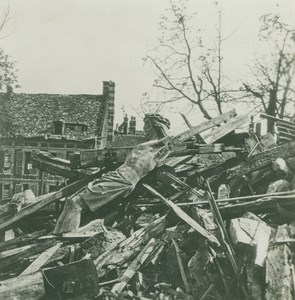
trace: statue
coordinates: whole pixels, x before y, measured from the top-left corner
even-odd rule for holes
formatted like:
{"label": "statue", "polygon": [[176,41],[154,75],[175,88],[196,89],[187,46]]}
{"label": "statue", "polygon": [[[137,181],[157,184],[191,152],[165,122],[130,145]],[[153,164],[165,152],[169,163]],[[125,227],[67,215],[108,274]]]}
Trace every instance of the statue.
{"label": "statue", "polygon": [[157,114],[147,114],[144,119],[144,130],[149,141],[138,145],[129,153],[124,163],[120,167],[115,170],[102,175],[102,177],[88,184],[88,186],[78,193],[66,199],[64,208],[57,222],[53,234],[59,234],[66,232],[74,231],[79,228],[82,210],[88,208],[94,212],[103,206],[120,197],[126,198],[134,189],[139,180],[143,178],[157,166],[161,164],[167,157],[169,153],[169,147],[166,142],[168,137],[165,131],[170,128],[170,121]]}

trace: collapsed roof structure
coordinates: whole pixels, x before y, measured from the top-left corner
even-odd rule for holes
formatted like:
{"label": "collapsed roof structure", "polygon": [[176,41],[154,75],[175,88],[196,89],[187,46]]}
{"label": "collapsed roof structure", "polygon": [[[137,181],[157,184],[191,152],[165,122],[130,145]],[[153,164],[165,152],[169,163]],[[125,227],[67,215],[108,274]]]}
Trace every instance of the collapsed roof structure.
{"label": "collapsed roof structure", "polygon": [[[295,123],[265,115],[261,115],[280,124],[281,139],[274,139],[272,134],[254,133],[248,115],[239,115],[234,110],[202,123],[174,137],[165,137],[157,142],[158,151],[155,160],[161,161],[139,180],[131,193],[119,196],[107,202],[95,212],[87,211],[83,214],[80,228],[66,233],[52,234],[63,203],[84,189],[88,184],[119,168],[132,156],[137,161],[138,149],[146,150],[150,143],[131,147],[82,150],[71,155],[69,160],[62,160],[41,151],[32,155],[32,163],[41,170],[65,177],[65,181],[57,191],[36,197],[29,191],[14,195],[12,199],[0,207],[1,218],[0,229],[5,239],[0,244],[0,298],[37,299],[44,296],[51,299],[294,299],[294,283],[295,193]],[[234,133],[237,128],[246,127],[251,129],[240,133]]]}

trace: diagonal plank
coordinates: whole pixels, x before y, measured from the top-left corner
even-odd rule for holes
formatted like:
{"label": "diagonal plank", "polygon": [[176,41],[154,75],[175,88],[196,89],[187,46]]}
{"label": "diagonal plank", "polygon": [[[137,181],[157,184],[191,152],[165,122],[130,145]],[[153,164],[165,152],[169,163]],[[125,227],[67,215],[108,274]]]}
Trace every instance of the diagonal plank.
{"label": "diagonal plank", "polygon": [[21,276],[31,274],[39,270],[42,266],[46,264],[49,259],[55,254],[57,250],[61,247],[62,243],[59,243],[46,250],[31,263],[19,276]]}
{"label": "diagonal plank", "polygon": [[135,259],[125,271],[121,277],[121,281],[113,286],[111,292],[115,294],[120,293],[142,265],[150,255],[153,251],[156,245],[157,245],[157,241],[153,238],[152,238],[143,249]]}
{"label": "diagonal plank", "polygon": [[1,259],[0,262],[0,269],[2,269],[14,264],[19,261],[25,258],[39,253],[50,247],[51,247],[56,244],[56,240],[50,240],[37,244],[33,245],[28,248],[21,249],[21,251],[10,256],[6,258]]}
{"label": "diagonal plank", "polygon": [[36,197],[37,202],[32,203],[32,204],[27,206],[14,216],[10,219],[0,224],[0,232],[7,229],[11,227],[23,218],[27,217],[35,212],[48,205],[64,197],[71,195],[85,186],[91,181],[95,178],[102,174],[102,171],[99,171],[82,179],[78,181],[72,183],[58,191],[44,195]]}
{"label": "diagonal plank", "polygon": [[220,246],[220,244],[216,237],[205,229],[187,214],[179,207],[170,200],[167,199],[147,184],[143,184],[144,187],[160,199],[169,207],[184,221],[188,224],[200,234],[207,239],[213,243],[219,246]]}
{"label": "diagonal plank", "polygon": [[191,128],[183,133],[182,133],[177,136],[178,138],[181,142],[186,140],[200,133],[213,127],[214,126],[220,125],[222,123],[231,119],[236,116],[236,111],[234,110],[232,110],[228,112],[218,116],[217,117],[210,120],[204,122],[197,126]]}
{"label": "diagonal plank", "polygon": [[207,133],[207,135],[203,137],[206,143],[209,144],[216,142],[218,140],[234,130],[241,127],[250,120],[248,114],[243,114],[245,115],[240,115],[233,118],[226,123],[221,126],[217,128],[212,132]]}

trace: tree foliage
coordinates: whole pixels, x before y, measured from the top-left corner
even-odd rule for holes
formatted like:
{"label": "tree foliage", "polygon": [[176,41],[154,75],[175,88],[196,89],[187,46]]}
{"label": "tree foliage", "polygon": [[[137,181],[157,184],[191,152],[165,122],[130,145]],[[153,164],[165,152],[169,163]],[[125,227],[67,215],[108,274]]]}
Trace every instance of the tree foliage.
{"label": "tree foliage", "polygon": [[[252,72],[253,76],[253,80],[244,84],[245,89],[249,96],[253,96],[255,100],[260,102],[263,109],[267,114],[282,118],[288,115],[287,106],[294,102],[295,92],[294,86],[295,82],[295,31],[282,21],[280,16],[276,14],[265,14],[260,19],[261,25],[259,33],[259,38],[262,46],[266,53],[257,57]],[[272,131],[272,125],[269,124],[269,131]]]}
{"label": "tree foliage", "polygon": [[[14,62],[9,55],[6,54],[4,50],[0,47],[0,91],[5,92],[0,94],[0,137],[4,133],[11,132],[11,128],[13,127],[13,117],[10,112],[10,103],[9,98],[11,95],[13,88],[19,87],[17,79],[17,70]],[[9,9],[7,9],[2,11],[2,16],[0,16],[0,33],[1,35],[0,39],[7,37],[5,34],[5,27],[9,21]]]}
{"label": "tree foliage", "polygon": [[214,41],[210,43],[205,37],[202,29],[197,27],[198,15],[191,12],[188,7],[188,1],[170,1],[170,6],[161,18],[160,27],[162,34],[159,40],[159,44],[145,60],[151,62],[156,72],[157,78],[153,84],[162,92],[161,97],[165,99],[164,104],[185,100],[193,105],[198,107],[204,117],[208,119],[212,119],[212,114],[216,113],[221,114],[223,110],[223,104],[228,101],[231,96],[225,85],[225,78],[222,68],[222,44],[224,40],[222,36],[221,25],[221,12],[218,10],[219,23],[216,28]]}
{"label": "tree foliage", "polygon": [[[158,46],[145,58],[145,62],[150,62],[156,73],[156,78],[154,85],[158,90],[158,99],[147,103],[161,103],[160,108],[167,104],[173,104],[181,109],[181,104],[184,100],[193,106],[197,107],[205,118],[210,119],[215,113],[220,114],[231,105],[236,105],[242,101],[253,108],[258,107],[268,114],[282,118],[288,116],[288,109],[295,97],[295,30],[284,23],[278,14],[265,14],[260,19],[260,27],[258,38],[264,53],[257,56],[254,65],[251,69],[252,74],[247,81],[240,78],[234,80],[242,82],[239,86],[225,74],[223,66],[224,62],[224,42],[228,39],[222,31],[222,13],[218,6],[215,12],[219,20],[215,25],[215,36],[208,39],[208,33],[204,28],[198,27],[198,15],[193,13],[190,9],[188,0],[176,1],[170,0],[170,6],[161,18],[160,27],[162,33],[159,39]],[[208,22],[206,28],[213,22]]]}
{"label": "tree foliage", "polygon": [[7,89],[7,87],[13,88],[14,87],[19,87],[17,77],[17,71],[15,63],[11,58],[9,55],[5,54],[3,49],[0,49],[0,90],[4,90],[3,91]]}
{"label": "tree foliage", "polygon": [[[0,48],[0,89],[1,91],[5,91],[8,87],[12,88],[16,88],[18,87],[16,63],[12,60],[10,56],[5,53],[4,49]],[[10,12],[9,8],[2,10],[2,14],[0,17],[0,39],[6,38],[8,35],[6,31],[6,28],[10,20]]]}

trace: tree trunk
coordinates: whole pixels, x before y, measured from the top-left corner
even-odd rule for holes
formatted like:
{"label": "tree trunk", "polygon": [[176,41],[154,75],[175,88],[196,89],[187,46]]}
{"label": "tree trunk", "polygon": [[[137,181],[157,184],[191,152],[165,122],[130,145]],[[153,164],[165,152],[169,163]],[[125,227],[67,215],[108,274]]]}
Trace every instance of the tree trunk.
{"label": "tree trunk", "polygon": [[[277,94],[276,89],[272,89],[270,90],[269,101],[268,106],[266,112],[267,114],[275,117],[276,115],[277,98]],[[267,121],[267,132],[269,132],[273,133],[274,131],[274,121],[273,121],[269,119]]]}

